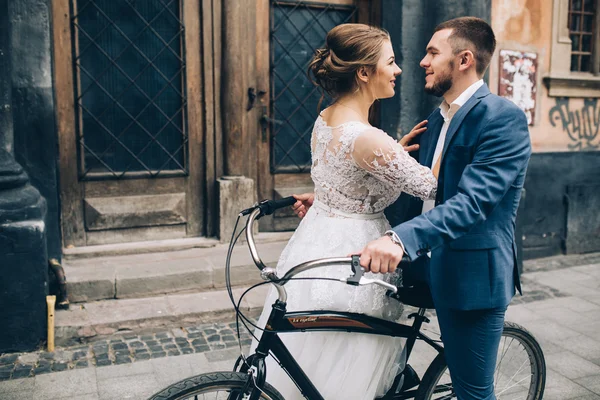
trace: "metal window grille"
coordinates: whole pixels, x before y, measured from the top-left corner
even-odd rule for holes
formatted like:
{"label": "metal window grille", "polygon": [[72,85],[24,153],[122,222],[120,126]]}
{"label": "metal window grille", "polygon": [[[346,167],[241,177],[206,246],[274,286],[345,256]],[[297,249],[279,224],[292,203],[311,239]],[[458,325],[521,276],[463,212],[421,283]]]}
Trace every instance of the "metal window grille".
{"label": "metal window grille", "polygon": [[[271,28],[270,32],[271,52],[271,111],[275,122],[271,124],[271,173],[290,173],[309,172],[311,163],[310,137],[314,122],[318,114],[317,108],[321,94],[320,90],[309,81],[306,71],[316,49],[324,46],[327,32],[339,24],[356,21],[357,7],[300,1],[291,1],[271,0]],[[332,100],[326,97],[321,107],[326,107]]]}
{"label": "metal window grille", "polygon": [[596,14],[595,0],[569,0],[569,25],[570,37],[572,42],[571,61],[571,71],[582,72],[592,72],[594,59],[593,58],[594,45],[595,32],[596,28]]}
{"label": "metal window grille", "polygon": [[72,0],[72,20],[78,130],[80,180],[103,178],[117,179],[127,176],[142,176],[151,177],[187,173],[186,165],[188,136],[185,124],[186,97],[185,92],[184,29],[181,13],[181,0]]}

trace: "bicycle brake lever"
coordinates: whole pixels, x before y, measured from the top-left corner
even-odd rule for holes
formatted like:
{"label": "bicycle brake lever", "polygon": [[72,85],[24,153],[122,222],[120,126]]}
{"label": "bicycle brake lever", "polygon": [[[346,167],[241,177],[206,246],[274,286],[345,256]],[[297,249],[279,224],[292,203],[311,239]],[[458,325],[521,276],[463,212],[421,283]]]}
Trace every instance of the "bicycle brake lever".
{"label": "bicycle brake lever", "polygon": [[346,279],[346,283],[351,285],[358,286],[360,283],[361,278],[363,278],[363,275],[364,271],[360,264],[359,259],[360,261],[360,256],[354,254],[351,258],[351,268],[354,274],[353,276]]}

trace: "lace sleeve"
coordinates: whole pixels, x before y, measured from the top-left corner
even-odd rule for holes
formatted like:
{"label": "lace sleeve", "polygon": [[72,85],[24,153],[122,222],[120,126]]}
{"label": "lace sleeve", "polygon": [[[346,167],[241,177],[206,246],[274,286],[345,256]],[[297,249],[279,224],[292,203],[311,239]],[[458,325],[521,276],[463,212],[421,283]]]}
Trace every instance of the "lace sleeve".
{"label": "lace sleeve", "polygon": [[352,157],[358,166],[368,171],[379,180],[392,184],[401,186],[402,191],[425,200],[435,198],[437,190],[437,180],[429,168],[421,165],[404,150],[402,146],[382,131],[373,128],[356,136],[352,150]]}

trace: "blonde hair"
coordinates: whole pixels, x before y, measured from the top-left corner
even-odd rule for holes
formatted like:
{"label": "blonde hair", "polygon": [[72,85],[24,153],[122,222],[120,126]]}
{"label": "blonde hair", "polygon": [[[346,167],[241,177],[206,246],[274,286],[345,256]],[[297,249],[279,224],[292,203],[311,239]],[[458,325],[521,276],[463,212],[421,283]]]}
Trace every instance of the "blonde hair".
{"label": "blonde hair", "polygon": [[349,23],[339,25],[328,32],[325,47],[317,50],[308,68],[309,74],[309,79],[334,99],[358,89],[358,70],[364,67],[375,73],[384,42],[390,40],[390,35],[386,30],[376,27],[363,24]]}

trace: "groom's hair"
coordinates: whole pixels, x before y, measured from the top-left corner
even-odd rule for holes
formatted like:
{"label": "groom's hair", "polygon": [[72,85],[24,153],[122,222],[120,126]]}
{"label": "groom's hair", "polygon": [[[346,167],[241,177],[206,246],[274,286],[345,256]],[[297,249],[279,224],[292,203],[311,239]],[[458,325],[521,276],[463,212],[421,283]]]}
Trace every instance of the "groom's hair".
{"label": "groom's hair", "polygon": [[490,25],[482,19],[474,17],[460,17],[441,23],[435,28],[435,32],[442,30],[449,29],[453,30],[448,39],[455,55],[464,50],[470,50],[474,54],[476,61],[476,71],[479,76],[482,76],[489,65],[496,46],[496,41],[494,33]]}

